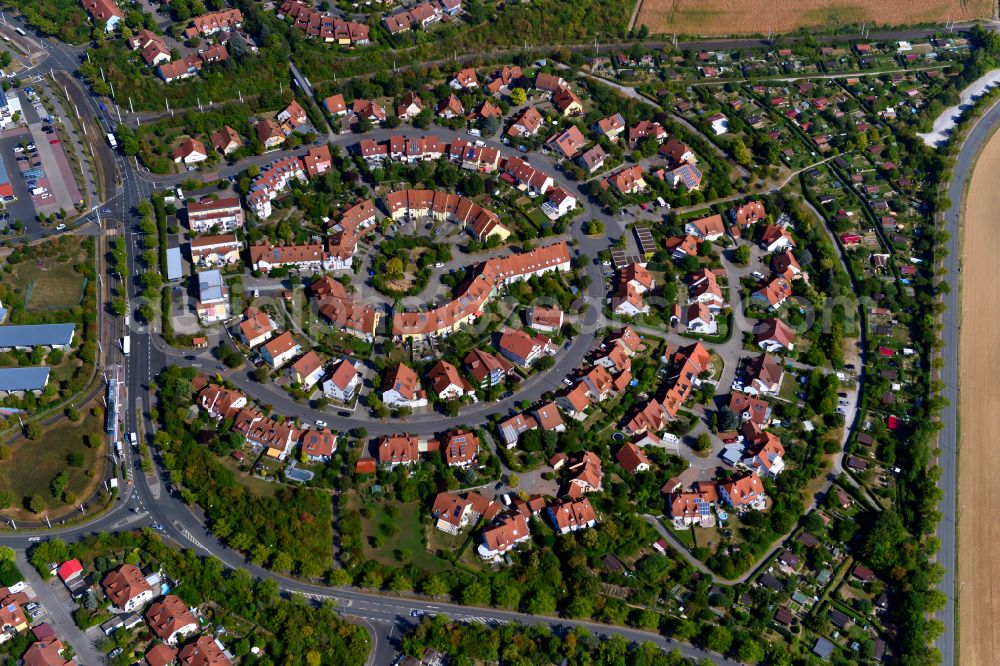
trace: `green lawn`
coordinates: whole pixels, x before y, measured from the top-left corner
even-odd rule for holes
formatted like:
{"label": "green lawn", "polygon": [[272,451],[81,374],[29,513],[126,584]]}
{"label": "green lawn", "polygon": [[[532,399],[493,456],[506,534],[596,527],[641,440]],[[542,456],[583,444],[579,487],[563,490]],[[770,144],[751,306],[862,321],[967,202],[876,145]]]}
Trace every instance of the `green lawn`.
{"label": "green lawn", "polygon": [[39,258],[35,260],[25,260],[13,266],[8,284],[25,300],[26,309],[30,311],[44,311],[69,308],[78,305],[82,297],[85,283],[83,276],[74,270],[74,265],[87,259],[87,253],[81,246],[83,236],[64,236],[59,241],[43,244],[38,252]]}
{"label": "green lawn", "polygon": [[[433,533],[428,542],[431,548],[441,548],[446,556],[450,554],[449,550],[456,548],[464,542],[464,537],[453,537],[420,520],[417,503],[404,503],[396,501],[386,501],[378,504],[371,519],[363,519],[363,527],[365,539],[365,553],[368,558],[390,565],[413,564],[417,569],[434,572],[454,569],[452,564],[447,560],[438,556],[425,545],[424,535]],[[376,548],[371,545],[370,538],[379,533],[380,522],[392,523],[397,531],[390,536],[383,536],[383,544]],[[396,518],[389,519],[385,511],[390,507],[395,507],[399,512]],[[397,550],[407,557],[401,562],[396,556]]]}
{"label": "green lawn", "polygon": [[[0,463],[0,487],[10,490],[14,497],[12,505],[2,513],[17,518],[38,518],[26,508],[31,496],[38,494],[44,499],[51,519],[71,509],[62,499],[54,496],[51,487],[53,479],[65,470],[68,474],[67,489],[76,495],[75,506],[88,499],[103,477],[107,459],[104,455],[107,444],[104,429],[104,411],[94,402],[92,413],[91,407],[81,407],[82,421],[78,425],[64,420],[57,426],[44,432],[41,440],[33,441],[22,438],[11,445],[12,454],[10,459]],[[82,454],[83,466],[68,465],[68,455],[75,452]],[[88,447],[84,437],[95,434],[99,437],[100,445],[95,448]]]}

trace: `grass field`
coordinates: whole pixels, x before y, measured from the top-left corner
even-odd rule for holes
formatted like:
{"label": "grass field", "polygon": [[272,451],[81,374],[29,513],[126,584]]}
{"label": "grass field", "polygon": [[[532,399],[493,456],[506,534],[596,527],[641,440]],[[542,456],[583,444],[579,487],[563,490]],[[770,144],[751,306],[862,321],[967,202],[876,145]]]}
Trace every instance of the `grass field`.
{"label": "grass field", "polygon": [[[40,440],[34,441],[23,439],[11,444],[12,454],[10,459],[0,463],[0,487],[11,491],[14,497],[11,508],[2,511],[3,515],[20,519],[39,519],[25,507],[32,496],[38,494],[44,499],[51,519],[73,510],[60,498],[54,497],[51,491],[51,482],[63,469],[68,472],[67,488],[77,496],[76,504],[89,499],[97,485],[103,479],[107,459],[104,455],[106,446],[104,435],[103,411],[95,402],[79,409],[82,419],[79,425],[61,420],[60,425],[44,432]],[[100,435],[102,445],[90,449],[83,439],[92,432]],[[73,452],[79,452],[83,458],[83,466],[69,466],[67,456]]]}
{"label": "grass field", "polygon": [[[365,555],[369,558],[387,564],[398,566],[402,563],[396,556],[397,549],[407,556],[403,564],[409,563],[420,569],[433,572],[453,569],[452,565],[446,560],[438,557],[424,546],[423,535],[428,528],[426,524],[420,521],[417,503],[405,503],[393,501],[387,501],[378,506],[372,519],[363,521],[365,538]],[[384,539],[384,544],[376,549],[371,546],[368,539],[377,533],[379,529],[380,517],[385,516],[385,509],[391,506],[398,509],[398,515],[395,519],[383,518],[381,522],[390,522],[397,527],[396,533]],[[436,533],[433,545],[446,548],[447,543],[461,544],[457,539],[440,531],[442,539],[438,539]]]}
{"label": "grass field", "polygon": [[57,246],[53,243],[44,245],[49,251],[38,253],[47,255],[36,261],[28,260],[21,262],[14,266],[10,283],[15,291],[26,300],[26,309],[30,311],[43,311],[73,307],[79,303],[83,294],[84,284],[84,277],[74,270],[74,266],[87,258],[85,250],[81,246],[83,236],[62,236]]}
{"label": "grass field", "polygon": [[993,416],[1000,411],[1000,389],[992,373],[1000,364],[1000,332],[994,324],[996,313],[1000,312],[1000,293],[992,282],[991,274],[1000,241],[994,230],[995,212],[1000,204],[1000,190],[995,186],[996,175],[1000,169],[1000,134],[995,134],[981,155],[970,182],[966,204],[963,234],[962,319],[960,343],[960,404],[961,441],[959,463],[959,556],[961,639],[958,648],[958,663],[970,666],[993,664],[1000,649],[1000,630],[996,621],[1000,613],[1000,561],[993,556],[993,550],[1000,541],[1000,524],[993,519],[1000,507],[1000,496],[993,492],[1000,482],[1000,463],[993,450],[995,434]]}
{"label": "grass field", "polygon": [[878,2],[859,0],[802,0],[798,2],[783,0],[751,0],[737,3],[730,0],[639,0],[641,4],[635,26],[645,25],[655,34],[724,35],[795,31],[799,28],[834,28],[852,24],[901,25],[943,22],[950,20],[960,21],[992,16],[995,4],[987,0],[945,0],[937,2],[930,0],[885,0]]}

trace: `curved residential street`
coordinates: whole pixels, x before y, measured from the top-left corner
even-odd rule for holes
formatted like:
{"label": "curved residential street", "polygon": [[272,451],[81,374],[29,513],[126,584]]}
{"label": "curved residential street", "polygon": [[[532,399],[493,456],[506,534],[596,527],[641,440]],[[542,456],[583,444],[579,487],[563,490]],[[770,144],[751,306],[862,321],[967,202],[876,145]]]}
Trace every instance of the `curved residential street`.
{"label": "curved residential street", "polygon": [[[14,548],[23,567],[25,552],[37,537],[57,536],[72,541],[103,531],[110,532],[162,524],[165,537],[202,555],[216,557],[228,567],[247,569],[254,577],[274,579],[285,591],[303,594],[313,600],[334,599],[344,614],[364,626],[373,640],[370,664],[390,664],[400,631],[415,622],[409,612],[416,610],[463,620],[504,623],[546,624],[558,631],[580,626],[602,636],[615,633],[630,641],[648,641],[690,657],[727,665],[736,663],[721,656],[641,630],[491,608],[474,607],[354,588],[330,587],[282,576],[257,567],[213,537],[200,514],[165,489],[168,478],[154,452],[154,474],[143,474],[137,454],[127,450],[124,466],[130,468],[135,482],[127,486],[109,511],[91,520],[47,530],[0,531],[0,544]],[[940,437],[943,499],[939,508],[942,518],[937,532],[944,575],[940,586],[948,601],[937,616],[946,628],[937,643],[945,664],[955,664],[956,526],[959,286],[962,192],[978,153],[1000,121],[1000,102],[991,107],[970,132],[959,154],[949,192],[951,206],[944,216],[945,227],[951,234],[943,265],[950,290],[944,297],[946,311],[942,318],[944,367],[940,372],[947,404],[943,411]],[[508,412],[523,400],[535,401],[545,393],[563,388],[562,379],[580,366],[597,341],[597,330],[611,324],[600,314],[605,297],[603,267],[587,260],[583,268],[592,281],[587,294],[591,311],[569,349],[560,350],[554,368],[524,380],[515,394],[495,403],[473,405],[452,419],[438,414],[417,414],[404,421],[378,421],[361,412],[350,417],[314,411],[277,387],[256,383],[246,368],[221,373],[249,395],[272,405],[274,412],[310,423],[322,416],[337,431],[363,425],[372,437],[402,431],[424,435],[437,433],[457,425],[484,422],[489,415]],[[81,231],[105,236],[110,228],[127,239],[129,270],[125,287],[131,303],[139,296],[136,204],[192,176],[188,172],[161,177],[148,172],[99,141],[94,147],[94,161],[111,180],[107,185],[113,193],[100,206],[112,209],[111,219],[86,218]],[[125,359],[119,349],[105,350],[109,364],[118,363],[126,368],[128,395],[125,428],[152,436],[156,426],[150,419],[149,390],[158,372],[191,352],[169,349],[155,331],[132,322],[132,353]],[[571,224],[572,248],[591,258],[627,233],[627,218],[610,215],[588,201],[583,183],[568,180],[549,157],[532,153],[530,160],[585,205],[587,212]],[[112,129],[117,122],[105,102],[72,81],[65,92],[81,117]],[[52,40],[40,39],[46,53],[36,65],[70,79],[84,51]],[[728,394],[742,350],[742,326],[725,343],[705,345],[720,355],[725,364],[718,390]],[[54,619],[60,633],[83,658],[94,659],[93,637],[64,626],[69,616],[57,613]],[[738,278],[758,268],[756,252],[749,266],[741,268],[722,260],[729,273],[730,301],[737,320],[743,319]],[[464,135],[438,126],[423,132],[412,129],[375,129],[363,137],[382,141],[395,134],[436,134],[446,141]],[[210,177],[228,178],[243,171],[250,163],[262,165],[297,151],[274,152],[221,168]],[[758,46],[763,40],[710,40],[681,44],[688,48],[731,48]],[[865,375],[858,376],[858,390],[852,392],[844,443],[852,434]],[[654,517],[644,517],[672,542],[692,565],[709,574]],[[595,218],[606,224],[607,238],[595,239],[581,233],[582,224]],[[684,345],[693,341],[670,331],[638,326],[638,331]],[[122,333],[122,321],[104,313],[100,327],[114,339]],[[348,149],[361,139],[360,135],[322,135],[333,145]],[[920,37],[928,31],[914,30],[870,34],[872,39]],[[842,470],[838,456],[818,498]],[[484,140],[507,156],[520,154],[495,140]],[[216,364],[206,351],[196,354],[207,370]],[[756,568],[734,580],[715,579],[723,584],[745,581]],[[636,90],[617,85],[625,95],[642,98]],[[85,184],[95,197],[97,186],[92,176]],[[28,28],[15,18],[7,17],[8,24]],[[82,146],[81,137],[73,135],[73,145]],[[792,362],[789,368],[809,369]]]}

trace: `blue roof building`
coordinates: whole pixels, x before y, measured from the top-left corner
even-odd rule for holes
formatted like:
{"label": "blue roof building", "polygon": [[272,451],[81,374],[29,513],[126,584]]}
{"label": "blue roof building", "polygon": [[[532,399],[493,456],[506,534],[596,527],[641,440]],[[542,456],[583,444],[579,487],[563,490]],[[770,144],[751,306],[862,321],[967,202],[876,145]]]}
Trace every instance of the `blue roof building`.
{"label": "blue roof building", "polygon": [[166,250],[167,272],[167,277],[168,281],[175,281],[181,279],[183,276],[181,251],[179,247],[173,247]]}
{"label": "blue roof building", "polygon": [[25,368],[0,368],[0,393],[9,393],[27,391],[40,391],[44,389],[48,381],[50,369],[46,367],[29,367]]}
{"label": "blue roof building", "polygon": [[68,347],[72,342],[75,331],[75,323],[63,323],[61,324],[19,325],[0,326],[0,349],[23,348],[33,348],[37,346],[46,346],[56,348]]}

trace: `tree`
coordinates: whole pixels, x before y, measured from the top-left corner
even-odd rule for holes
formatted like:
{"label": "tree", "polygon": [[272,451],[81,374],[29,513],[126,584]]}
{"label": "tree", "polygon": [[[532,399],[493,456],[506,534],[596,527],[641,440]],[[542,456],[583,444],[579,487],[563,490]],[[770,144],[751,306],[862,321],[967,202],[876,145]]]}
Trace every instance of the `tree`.
{"label": "tree", "polygon": [[12,448],[8,445],[4,444],[0,446],[0,461],[4,461],[9,459],[12,454]]}
{"label": "tree", "polygon": [[732,153],[735,161],[742,166],[749,166],[752,162],[752,153],[742,140],[743,139],[736,139],[732,144]]}
{"label": "tree", "polygon": [[735,412],[726,405],[719,410],[717,422],[719,431],[724,432],[735,430],[739,425],[739,419]]}
{"label": "tree", "polygon": [[45,510],[46,506],[46,502],[41,495],[36,494],[30,498],[28,506],[29,510],[33,513],[38,514]]}
{"label": "tree", "polygon": [[0,546],[0,562],[13,562],[15,559],[15,552],[12,548],[5,546]]}
{"label": "tree", "polygon": [[696,438],[694,446],[695,450],[699,452],[708,452],[711,448],[711,438],[709,434],[705,433],[702,433]]}
{"label": "tree", "polygon": [[84,463],[84,457],[82,453],[78,451],[72,451],[67,456],[67,464],[74,467],[82,467]]}
{"label": "tree", "polygon": [[259,166],[255,164],[252,164],[247,167],[246,172],[247,176],[251,179],[256,178],[260,174],[261,170]]}
{"label": "tree", "polygon": [[37,440],[41,438],[42,432],[41,428],[37,421],[31,421],[26,425],[25,430],[25,435],[28,439],[33,440]]}
{"label": "tree", "polygon": [[516,87],[511,90],[511,101],[512,105],[517,106],[521,106],[525,104],[527,100],[527,93],[522,87]]}
{"label": "tree", "polygon": [[733,261],[738,264],[742,265],[746,265],[750,262],[751,256],[750,246],[746,245],[741,245],[733,251]]}
{"label": "tree", "polygon": [[705,640],[705,647],[710,650],[722,654],[726,654],[732,643],[732,636],[729,630],[722,626],[716,625],[711,630]]}
{"label": "tree", "polygon": [[6,489],[0,489],[0,509],[4,509],[9,508],[13,504],[14,500],[13,494],[10,490]]}
{"label": "tree", "polygon": [[391,257],[386,264],[386,271],[387,277],[394,280],[398,280],[402,278],[404,274],[404,265],[402,259],[398,257]]}
{"label": "tree", "polygon": [[52,481],[50,486],[53,496],[58,498],[62,496],[67,487],[68,481],[68,473],[64,470],[57,475]]}

